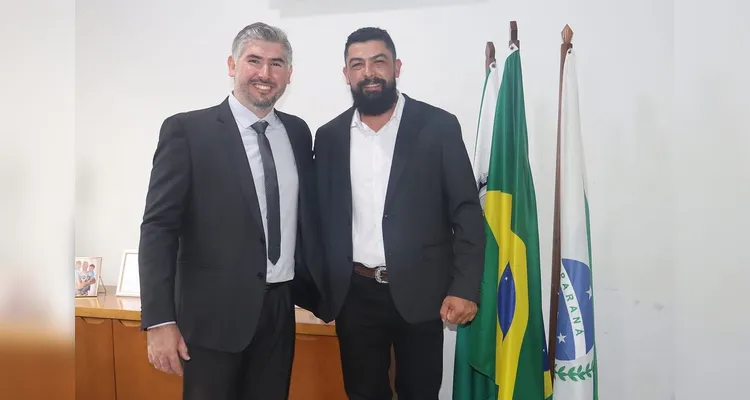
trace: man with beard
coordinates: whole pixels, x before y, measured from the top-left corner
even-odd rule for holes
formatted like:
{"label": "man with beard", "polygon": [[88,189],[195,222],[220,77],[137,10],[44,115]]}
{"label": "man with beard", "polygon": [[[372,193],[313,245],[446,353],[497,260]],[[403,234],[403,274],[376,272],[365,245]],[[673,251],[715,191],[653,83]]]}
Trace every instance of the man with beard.
{"label": "man with beard", "polygon": [[221,104],[206,109],[177,114],[166,119],[162,125],[152,167],[140,237],[139,260],[142,308],[142,327],[147,330],[148,357],[154,368],[183,376],[183,400],[287,399],[290,381],[295,339],[295,303],[316,313],[318,298],[312,277],[318,273],[319,255],[316,195],[311,132],[303,119],[273,109],[277,100],[283,95],[292,73],[292,48],[283,30],[257,22],[242,29],[234,39],[227,72],[234,81],[233,90]]}
{"label": "man with beard", "polygon": [[465,148],[459,123],[454,115],[399,92],[395,86],[402,63],[396,56],[395,47],[387,31],[376,28],[363,28],[351,34],[346,42],[344,76],[351,89],[354,106],[317,130],[314,149],[323,229],[327,318],[336,319],[345,388],[351,400],[391,400],[389,373],[391,347],[395,354],[396,372],[395,387],[400,399],[437,399],[442,379],[443,323],[463,324],[472,320],[476,312],[484,255],[484,231],[483,218],[469,158]]}

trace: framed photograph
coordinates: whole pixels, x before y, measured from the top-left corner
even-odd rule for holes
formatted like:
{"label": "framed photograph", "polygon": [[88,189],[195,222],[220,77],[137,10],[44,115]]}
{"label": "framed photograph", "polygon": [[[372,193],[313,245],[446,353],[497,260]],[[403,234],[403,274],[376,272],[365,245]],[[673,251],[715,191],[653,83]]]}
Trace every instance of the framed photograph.
{"label": "framed photograph", "polygon": [[75,257],[75,297],[96,297],[98,292],[99,287],[102,263],[102,257]]}
{"label": "framed photograph", "polygon": [[126,250],[123,253],[116,293],[117,296],[140,297],[140,288],[139,273],[138,254],[137,250]]}

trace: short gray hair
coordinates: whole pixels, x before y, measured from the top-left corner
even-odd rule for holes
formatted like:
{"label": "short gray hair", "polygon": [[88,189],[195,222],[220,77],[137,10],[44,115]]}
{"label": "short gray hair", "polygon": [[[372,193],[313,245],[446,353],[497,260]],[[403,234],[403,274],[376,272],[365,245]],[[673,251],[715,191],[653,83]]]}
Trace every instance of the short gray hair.
{"label": "short gray hair", "polygon": [[245,27],[237,34],[232,44],[232,55],[235,60],[238,60],[246,43],[253,40],[258,40],[271,42],[280,44],[284,47],[285,58],[288,65],[292,65],[292,48],[285,32],[280,28],[260,22],[256,22]]}

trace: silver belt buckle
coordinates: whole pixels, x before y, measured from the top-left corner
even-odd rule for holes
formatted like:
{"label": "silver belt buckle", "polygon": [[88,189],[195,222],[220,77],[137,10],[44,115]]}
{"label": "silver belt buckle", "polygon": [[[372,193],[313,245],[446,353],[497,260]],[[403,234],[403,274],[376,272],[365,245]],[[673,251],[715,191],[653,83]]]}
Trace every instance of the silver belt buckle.
{"label": "silver belt buckle", "polygon": [[386,269],[385,267],[381,266],[375,268],[375,280],[379,283],[383,284],[387,284],[388,282],[387,280],[383,278],[382,274]]}

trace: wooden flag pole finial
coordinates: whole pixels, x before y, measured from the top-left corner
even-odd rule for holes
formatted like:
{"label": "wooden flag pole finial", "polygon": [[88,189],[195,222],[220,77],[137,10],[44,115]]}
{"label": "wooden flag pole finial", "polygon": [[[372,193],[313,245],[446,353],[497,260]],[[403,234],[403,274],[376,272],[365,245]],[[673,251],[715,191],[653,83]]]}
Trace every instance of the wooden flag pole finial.
{"label": "wooden flag pole finial", "polygon": [[489,41],[488,41],[486,45],[485,54],[485,66],[486,70],[484,71],[489,71],[490,65],[496,61],[495,54],[495,48],[493,42]]}
{"label": "wooden flag pole finial", "polygon": [[567,47],[572,47],[572,40],[574,33],[570,27],[570,26],[566,24],[561,33],[563,42],[563,44],[569,46]]}
{"label": "wooden flag pole finial", "polygon": [[518,31],[517,22],[515,21],[511,21],[510,24],[510,35],[509,46],[514,45],[515,45],[516,48],[520,48],[520,42],[518,39]]}

